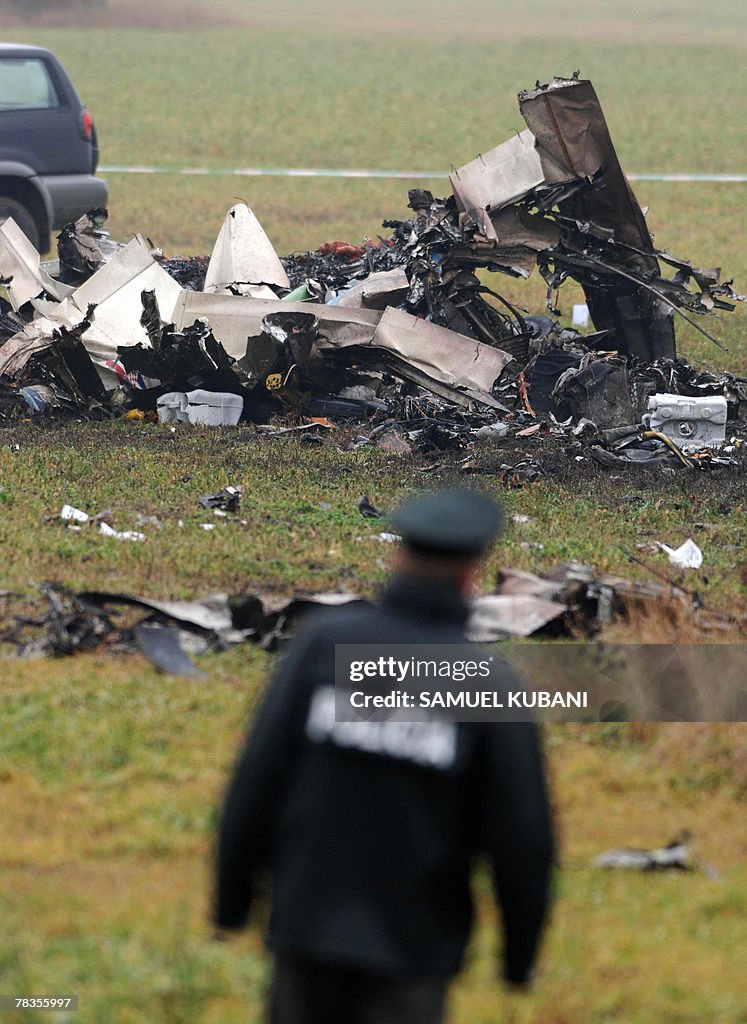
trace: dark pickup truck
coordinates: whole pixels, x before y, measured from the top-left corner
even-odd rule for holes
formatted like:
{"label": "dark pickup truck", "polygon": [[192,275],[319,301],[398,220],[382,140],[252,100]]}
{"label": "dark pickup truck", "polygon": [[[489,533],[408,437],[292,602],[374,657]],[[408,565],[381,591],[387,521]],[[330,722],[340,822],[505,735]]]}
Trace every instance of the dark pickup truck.
{"label": "dark pickup truck", "polygon": [[50,248],[52,230],[60,228],[92,208],[106,206],[107,184],[95,176],[98,159],[97,137],[92,117],[80,100],[72,83],[57,58],[48,50],[33,46],[0,43],[0,223],[11,216],[42,254]]}

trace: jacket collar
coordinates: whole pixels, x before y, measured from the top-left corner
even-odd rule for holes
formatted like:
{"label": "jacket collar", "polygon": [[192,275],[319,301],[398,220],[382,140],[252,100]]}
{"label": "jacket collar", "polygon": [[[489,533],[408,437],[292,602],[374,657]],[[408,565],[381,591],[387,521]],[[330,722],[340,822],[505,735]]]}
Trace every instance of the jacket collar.
{"label": "jacket collar", "polygon": [[413,575],[399,575],[392,578],[382,594],[381,605],[385,609],[403,613],[408,617],[451,622],[458,625],[464,625],[469,617],[469,607],[459,590],[448,584]]}

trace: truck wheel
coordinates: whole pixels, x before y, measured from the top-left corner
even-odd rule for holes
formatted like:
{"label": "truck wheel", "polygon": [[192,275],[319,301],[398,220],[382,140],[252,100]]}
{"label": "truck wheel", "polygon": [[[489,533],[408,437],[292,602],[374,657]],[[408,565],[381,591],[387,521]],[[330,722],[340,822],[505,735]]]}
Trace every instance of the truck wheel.
{"label": "truck wheel", "polygon": [[26,207],[16,200],[10,197],[0,195],[0,225],[8,218],[13,219],[32,243],[38,250],[40,238],[39,230],[32,214]]}

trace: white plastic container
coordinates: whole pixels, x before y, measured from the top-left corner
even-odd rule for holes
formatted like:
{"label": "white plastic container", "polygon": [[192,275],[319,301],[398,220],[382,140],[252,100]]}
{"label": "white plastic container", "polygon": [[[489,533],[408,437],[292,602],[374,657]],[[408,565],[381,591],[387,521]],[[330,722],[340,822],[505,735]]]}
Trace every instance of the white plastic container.
{"label": "white plastic container", "polygon": [[648,398],[648,411],[642,418],[649,429],[663,433],[681,448],[718,447],[725,443],[725,428],[727,416],[727,402],[723,396],[694,397],[671,394],[654,394]]}
{"label": "white plastic container", "polygon": [[197,390],[186,393],[187,404],[186,409],[188,421],[194,425],[225,426],[233,426],[237,424],[243,410],[243,400],[241,396],[228,393],[220,393],[201,390]]}
{"label": "white plastic container", "polygon": [[187,397],[185,393],[175,392],[162,395],[157,401],[157,408],[159,423],[165,424],[176,422],[188,422],[187,403]]}

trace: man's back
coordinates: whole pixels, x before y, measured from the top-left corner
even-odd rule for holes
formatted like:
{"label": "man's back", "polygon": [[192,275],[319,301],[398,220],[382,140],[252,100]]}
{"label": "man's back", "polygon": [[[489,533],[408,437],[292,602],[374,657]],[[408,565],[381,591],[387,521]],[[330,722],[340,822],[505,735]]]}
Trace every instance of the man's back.
{"label": "man's back", "polygon": [[529,723],[457,723],[432,720],[407,724],[391,721],[344,723],[334,717],[335,644],[463,644],[467,606],[457,590],[444,584],[400,576],[390,585],[380,606],[356,606],[328,614],[296,641],[270,686],[229,790],[222,826],[219,856],[217,922],[228,927],[243,925],[256,869],[268,868],[273,881],[269,945],[282,956],[408,977],[450,977],[459,969],[471,925],[470,872],[475,856],[482,851],[491,859],[504,916],[506,977],[517,982],[525,980],[532,963],[547,903],[552,850],[552,833],[536,728]]}

